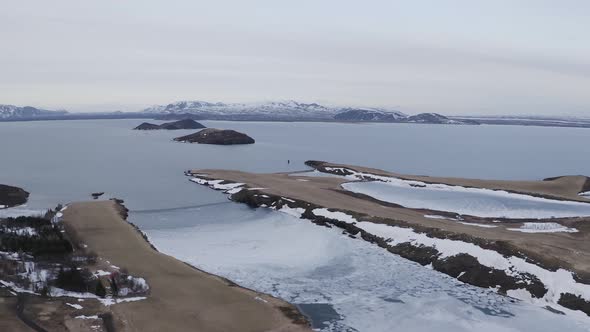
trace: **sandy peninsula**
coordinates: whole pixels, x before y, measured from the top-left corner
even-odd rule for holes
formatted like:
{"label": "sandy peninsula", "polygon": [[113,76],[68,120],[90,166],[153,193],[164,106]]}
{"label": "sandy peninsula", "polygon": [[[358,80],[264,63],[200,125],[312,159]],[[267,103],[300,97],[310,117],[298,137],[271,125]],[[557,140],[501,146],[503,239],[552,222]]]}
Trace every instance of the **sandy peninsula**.
{"label": "sandy peninsula", "polygon": [[133,226],[124,220],[122,207],[113,201],[98,201],[70,204],[64,213],[63,220],[67,227],[74,230],[77,237],[101,258],[116,266],[127,269],[134,274],[144,277],[151,288],[146,300],[112,305],[109,309],[114,316],[115,330],[120,331],[278,331],[282,332],[309,331],[308,323],[292,305],[273,297],[240,287],[227,280],[201,271],[153,249]]}

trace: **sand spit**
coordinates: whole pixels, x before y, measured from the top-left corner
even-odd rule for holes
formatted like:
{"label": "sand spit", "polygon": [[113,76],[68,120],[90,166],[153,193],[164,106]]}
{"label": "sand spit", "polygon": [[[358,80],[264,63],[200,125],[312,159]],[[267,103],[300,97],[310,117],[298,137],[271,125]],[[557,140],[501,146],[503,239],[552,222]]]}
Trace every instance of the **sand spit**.
{"label": "sand spit", "polygon": [[72,203],[64,213],[63,222],[76,231],[77,236],[93,251],[100,257],[119,267],[124,268],[144,278],[150,286],[150,293],[145,300],[134,302],[116,304],[109,307],[115,317],[117,331],[294,331],[310,331],[306,321],[293,306],[281,300],[247,289],[242,288],[225,279],[201,271],[153,249],[137,230],[122,217],[125,213],[124,208],[115,201]]}

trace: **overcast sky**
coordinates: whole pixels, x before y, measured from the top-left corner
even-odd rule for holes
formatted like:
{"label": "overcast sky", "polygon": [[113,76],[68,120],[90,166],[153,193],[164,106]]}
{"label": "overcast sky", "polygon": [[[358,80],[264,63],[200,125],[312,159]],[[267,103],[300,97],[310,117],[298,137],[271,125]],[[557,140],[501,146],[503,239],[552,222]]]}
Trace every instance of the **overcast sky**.
{"label": "overcast sky", "polygon": [[448,114],[558,114],[590,116],[590,0],[561,0],[419,1],[372,0],[224,1],[155,1],[141,0],[59,1],[0,1],[0,103],[66,109],[76,111],[136,110],[148,105],[184,100],[242,102],[291,99],[333,105],[382,106],[395,108],[408,113],[437,112]]}

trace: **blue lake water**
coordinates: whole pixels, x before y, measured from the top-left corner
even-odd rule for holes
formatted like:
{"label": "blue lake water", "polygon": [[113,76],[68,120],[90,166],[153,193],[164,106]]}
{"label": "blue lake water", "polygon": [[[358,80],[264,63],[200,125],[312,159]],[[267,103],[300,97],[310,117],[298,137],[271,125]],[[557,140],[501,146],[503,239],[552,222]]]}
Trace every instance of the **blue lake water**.
{"label": "blue lake water", "polygon": [[[257,140],[257,144],[245,146],[216,146],[175,143],[171,139],[193,131],[131,131],[141,120],[98,120],[9,123],[0,123],[0,183],[21,186],[32,193],[27,209],[43,209],[67,202],[90,199],[90,193],[100,191],[124,199],[131,210],[130,219],[144,230],[159,249],[213,273],[226,276],[242,284],[286,299],[311,312],[310,316],[329,321],[316,323],[326,331],[430,331],[434,329],[441,331],[554,331],[558,329],[589,331],[588,322],[556,314],[537,306],[512,302],[491,292],[462,284],[445,276],[402,259],[367,243],[349,238],[338,232],[278,213],[260,209],[254,210],[228,201],[224,195],[188,181],[182,172],[191,168],[224,168],[260,172],[295,171],[307,169],[302,162],[312,159],[363,165],[399,172],[448,176],[513,179],[535,179],[566,174],[590,174],[590,130],[555,128],[384,124],[285,123],[227,122],[203,121],[206,126],[235,129],[246,132]],[[329,306],[341,316],[337,321]]]}

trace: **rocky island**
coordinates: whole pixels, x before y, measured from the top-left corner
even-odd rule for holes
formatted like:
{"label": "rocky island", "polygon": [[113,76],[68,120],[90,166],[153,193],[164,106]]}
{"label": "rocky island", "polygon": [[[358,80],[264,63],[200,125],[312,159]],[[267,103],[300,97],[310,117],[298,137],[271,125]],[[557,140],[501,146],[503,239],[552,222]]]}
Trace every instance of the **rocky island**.
{"label": "rocky island", "polygon": [[249,136],[243,133],[232,130],[225,130],[212,128],[208,128],[200,131],[196,133],[180,137],[174,139],[175,141],[193,143],[208,144],[223,145],[246,144],[254,144],[255,140]]}
{"label": "rocky island", "polygon": [[28,198],[29,194],[28,192],[20,188],[6,185],[0,184],[0,209],[20,205],[26,203]]}
{"label": "rocky island", "polygon": [[145,122],[133,129],[135,130],[169,130],[192,129],[201,129],[206,127],[200,123],[192,119],[185,119],[177,121],[170,122],[159,125]]}

